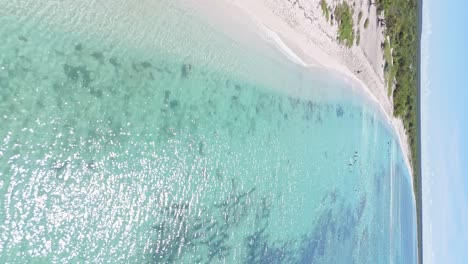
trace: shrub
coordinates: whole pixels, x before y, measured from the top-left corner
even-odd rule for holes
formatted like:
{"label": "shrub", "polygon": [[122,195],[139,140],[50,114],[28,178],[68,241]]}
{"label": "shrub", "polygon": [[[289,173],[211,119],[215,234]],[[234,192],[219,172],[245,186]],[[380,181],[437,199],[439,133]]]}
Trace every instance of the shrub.
{"label": "shrub", "polygon": [[367,17],[364,23],[364,28],[367,29],[369,25],[369,20]]}
{"label": "shrub", "polygon": [[354,43],[355,34],[354,33],[354,27],[353,23],[351,10],[349,6],[345,1],[341,4],[337,5],[335,12],[335,18],[338,23],[338,37],[337,37],[339,42],[346,45],[346,46],[351,47]]}
{"label": "shrub", "polygon": [[324,17],[325,16],[327,21],[331,20],[330,19],[330,15],[328,6],[325,0],[321,0],[320,4],[323,12]]}

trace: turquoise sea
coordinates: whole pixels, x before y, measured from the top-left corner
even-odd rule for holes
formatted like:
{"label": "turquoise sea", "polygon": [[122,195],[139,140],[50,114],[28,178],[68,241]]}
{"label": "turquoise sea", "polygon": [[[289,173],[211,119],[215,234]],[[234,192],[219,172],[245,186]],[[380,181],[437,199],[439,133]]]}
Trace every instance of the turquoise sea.
{"label": "turquoise sea", "polygon": [[352,84],[340,76],[318,69],[305,69],[291,62],[271,45],[245,28],[223,28],[181,1],[146,0],[132,1],[116,0],[88,1],[80,0],[46,1],[0,0],[0,203],[0,263],[416,263],[415,207],[409,173],[393,130],[373,103],[351,88]]}

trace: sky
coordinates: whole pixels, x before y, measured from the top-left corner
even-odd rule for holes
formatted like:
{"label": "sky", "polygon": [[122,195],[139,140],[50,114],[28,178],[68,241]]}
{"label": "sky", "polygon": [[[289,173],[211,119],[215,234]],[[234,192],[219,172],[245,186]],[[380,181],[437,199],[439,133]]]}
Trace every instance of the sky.
{"label": "sky", "polygon": [[468,0],[423,0],[422,69],[421,77],[422,81],[421,109],[422,119],[422,159],[423,201],[423,239],[424,263],[468,263],[468,106]]}

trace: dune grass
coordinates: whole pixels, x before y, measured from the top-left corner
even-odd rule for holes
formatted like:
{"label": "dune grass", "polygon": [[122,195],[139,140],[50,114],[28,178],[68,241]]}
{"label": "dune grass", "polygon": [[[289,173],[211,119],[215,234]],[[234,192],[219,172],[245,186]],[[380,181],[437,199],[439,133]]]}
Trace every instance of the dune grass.
{"label": "dune grass", "polygon": [[338,34],[337,38],[339,42],[347,46],[347,47],[351,47],[354,43],[355,34],[354,32],[354,28],[351,9],[346,1],[342,3],[337,5],[334,12],[336,21],[338,22]]}
{"label": "dune grass", "polygon": [[321,0],[321,2],[320,3],[323,14],[326,18],[327,22],[331,21],[330,20],[330,13],[329,8],[325,0]]}
{"label": "dune grass", "polygon": [[387,92],[389,97],[391,97],[393,92],[394,80],[396,75],[396,71],[397,67],[395,67],[392,56],[392,48],[387,38],[384,43],[384,57],[385,65],[384,69],[386,86],[387,86]]}
{"label": "dune grass", "polygon": [[364,23],[364,28],[367,29],[369,25],[369,20],[367,17]]}

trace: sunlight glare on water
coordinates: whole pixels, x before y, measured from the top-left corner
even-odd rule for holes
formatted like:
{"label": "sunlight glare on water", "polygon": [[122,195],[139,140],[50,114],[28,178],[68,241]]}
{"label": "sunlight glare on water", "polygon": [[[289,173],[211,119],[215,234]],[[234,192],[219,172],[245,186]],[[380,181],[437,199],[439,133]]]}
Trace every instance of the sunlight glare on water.
{"label": "sunlight glare on water", "polygon": [[[0,153],[0,263],[52,262],[56,263],[73,262],[116,263],[122,262],[183,263],[388,263],[415,262],[414,207],[408,172],[394,133],[373,107],[338,80],[321,81],[316,72],[304,70],[284,60],[261,55],[231,40],[174,1],[158,1],[146,6],[124,1],[73,1],[57,2],[1,1],[4,8],[0,12]],[[327,90],[327,96],[313,96],[321,90]],[[295,89],[309,96],[287,92]]]}

